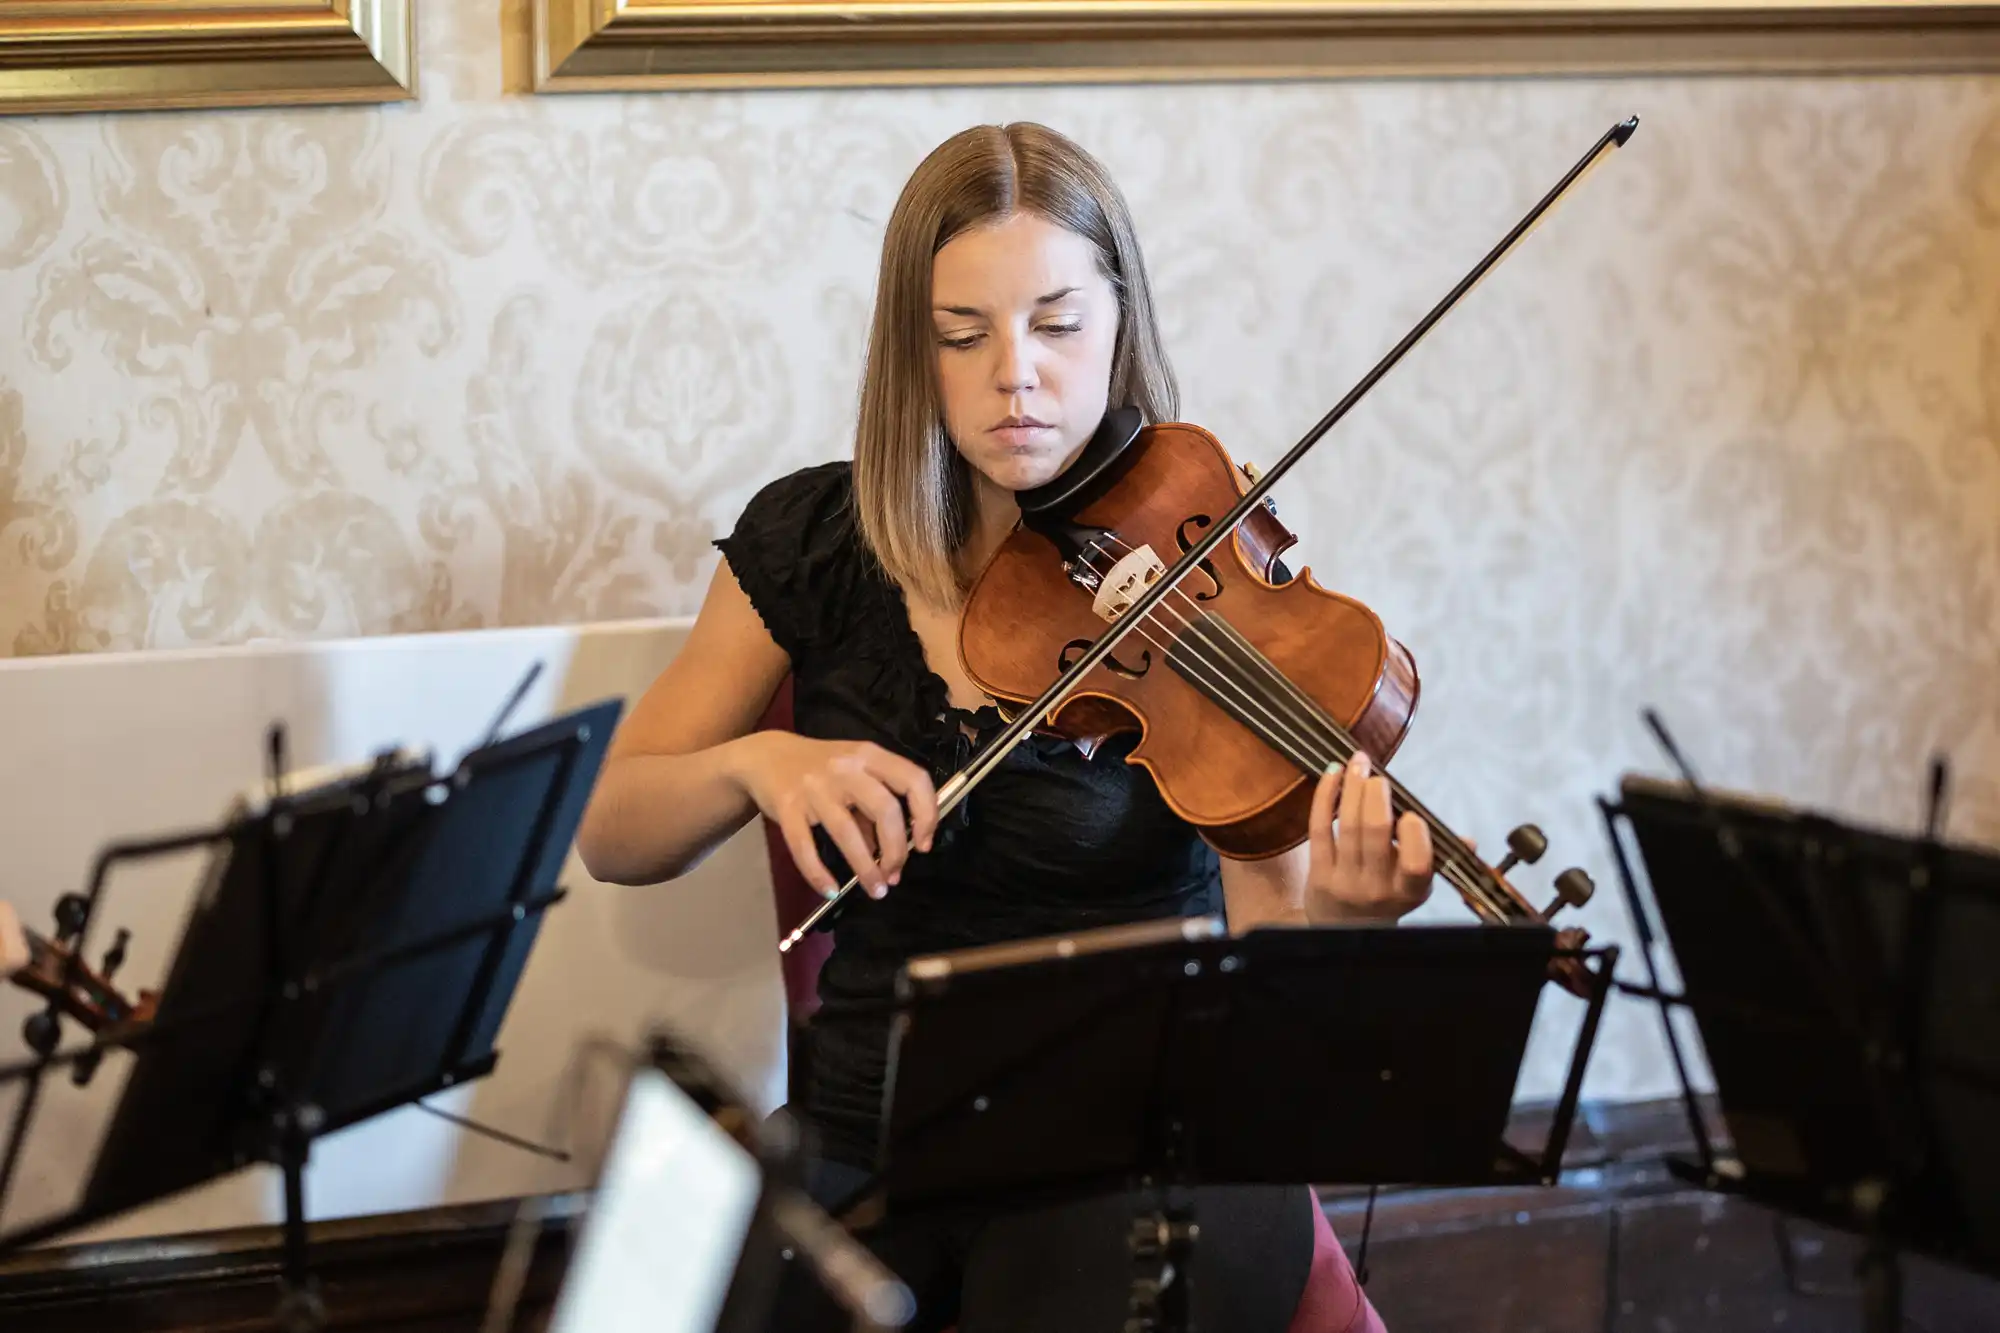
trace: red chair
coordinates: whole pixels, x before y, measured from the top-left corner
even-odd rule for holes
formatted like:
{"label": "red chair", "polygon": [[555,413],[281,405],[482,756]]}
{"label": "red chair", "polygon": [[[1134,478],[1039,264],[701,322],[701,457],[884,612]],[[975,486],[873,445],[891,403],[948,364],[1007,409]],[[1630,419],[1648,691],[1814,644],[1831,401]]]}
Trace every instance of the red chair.
{"label": "red chair", "polygon": [[[765,818],[763,824],[776,903],[779,938],[787,934],[808,916],[821,900],[796,868],[777,824]],[[834,944],[832,933],[823,931],[811,935],[782,957],[781,963],[789,1013],[795,1025],[804,1025],[818,1009],[817,977]],[[789,674],[782,682],[755,730],[793,730],[793,683]]]}
{"label": "red chair", "polygon": [[[1291,1322],[1289,1333],[1386,1333],[1379,1317],[1356,1284],[1349,1264],[1321,1210],[1316,1219],[1315,1252],[1305,1291]],[[832,932],[815,932],[782,957],[782,971],[794,1036],[819,1008],[816,979],[834,944]],[[763,821],[776,904],[779,938],[793,930],[821,901],[796,868],[779,828],[768,819]],[[755,729],[791,731],[793,724],[793,684],[788,674]],[[797,1092],[798,1044],[792,1043],[792,1088]]]}

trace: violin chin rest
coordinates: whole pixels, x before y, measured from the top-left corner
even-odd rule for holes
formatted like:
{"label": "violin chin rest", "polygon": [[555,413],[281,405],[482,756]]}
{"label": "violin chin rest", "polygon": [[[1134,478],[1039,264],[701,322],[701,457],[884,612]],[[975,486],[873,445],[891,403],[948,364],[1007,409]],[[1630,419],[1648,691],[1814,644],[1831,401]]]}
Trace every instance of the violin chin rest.
{"label": "violin chin rest", "polygon": [[1129,405],[1108,410],[1093,437],[1077,458],[1064,472],[1044,485],[1015,493],[1015,499],[1025,522],[1032,528],[1038,520],[1065,518],[1084,506],[1093,490],[1135,440],[1144,422],[1139,408]]}

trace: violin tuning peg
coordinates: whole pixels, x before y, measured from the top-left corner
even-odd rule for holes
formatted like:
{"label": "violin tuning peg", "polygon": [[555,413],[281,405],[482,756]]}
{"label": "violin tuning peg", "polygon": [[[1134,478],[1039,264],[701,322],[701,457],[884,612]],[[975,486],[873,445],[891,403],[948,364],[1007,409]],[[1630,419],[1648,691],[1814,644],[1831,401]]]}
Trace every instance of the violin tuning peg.
{"label": "violin tuning peg", "polygon": [[1495,868],[1497,873],[1503,875],[1516,864],[1534,864],[1545,852],[1548,845],[1547,838],[1539,828],[1532,824],[1523,824],[1513,829],[1508,835],[1508,853]]}
{"label": "violin tuning peg", "polygon": [[126,952],[130,937],[129,929],[119,928],[113,944],[105,955],[100,971],[101,978],[108,982],[126,959]]}
{"label": "violin tuning peg", "polygon": [[72,1066],[71,1073],[71,1082],[78,1087],[85,1087],[90,1083],[102,1060],[103,1048],[94,1048],[79,1054]]}
{"label": "violin tuning peg", "polygon": [[1594,882],[1587,873],[1580,868],[1572,867],[1559,874],[1554,881],[1557,896],[1544,913],[1545,919],[1550,918],[1565,907],[1581,907],[1590,901],[1595,891]]}
{"label": "violin tuning peg", "polygon": [[46,1010],[37,1010],[23,1019],[22,1034],[24,1043],[37,1054],[45,1057],[53,1054],[60,1039],[60,1030],[56,1019]]}
{"label": "violin tuning peg", "polygon": [[87,911],[87,902],[81,895],[74,893],[65,893],[58,899],[54,911],[58,942],[66,944],[81,933]]}

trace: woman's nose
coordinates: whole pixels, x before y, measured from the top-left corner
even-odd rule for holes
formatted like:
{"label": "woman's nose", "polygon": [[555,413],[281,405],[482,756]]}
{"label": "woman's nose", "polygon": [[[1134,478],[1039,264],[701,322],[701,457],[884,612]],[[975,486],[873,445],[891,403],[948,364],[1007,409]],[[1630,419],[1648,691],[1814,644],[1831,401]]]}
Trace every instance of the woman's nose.
{"label": "woman's nose", "polygon": [[1038,378],[1034,367],[1031,348],[1025,339],[1009,337],[1000,340],[1000,358],[997,377],[999,389],[1010,394],[1021,392],[1036,386]]}

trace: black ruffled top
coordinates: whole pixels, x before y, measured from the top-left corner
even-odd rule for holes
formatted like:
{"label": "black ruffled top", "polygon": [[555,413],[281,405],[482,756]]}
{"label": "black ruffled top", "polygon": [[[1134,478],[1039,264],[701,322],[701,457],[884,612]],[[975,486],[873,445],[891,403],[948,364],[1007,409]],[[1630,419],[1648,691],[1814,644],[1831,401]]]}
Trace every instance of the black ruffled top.
{"label": "black ruffled top", "polygon": [[[1067,741],[1031,736],[947,820],[929,854],[914,854],[885,900],[851,894],[836,922],[834,950],[822,970],[801,1110],[816,1124],[823,1156],[867,1169],[876,1165],[888,1036],[887,1000],[903,960],[917,954],[1160,917],[1223,911],[1216,854],[1164,803],[1149,773],[1124,761],[1135,738],[1114,738],[1088,758]],[[795,730],[810,737],[870,741],[926,766],[940,786],[1003,724],[993,708],[971,713],[951,707],[946,682],[929,669],[902,597],[863,543],[852,512],[850,464],[833,461],[771,482],[750,501],[732,534],[716,543],[765,625],[792,661]],[[822,836],[827,868],[844,881],[847,869]]]}

